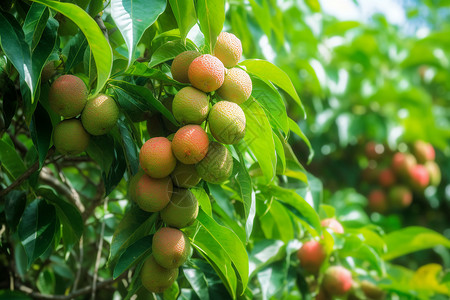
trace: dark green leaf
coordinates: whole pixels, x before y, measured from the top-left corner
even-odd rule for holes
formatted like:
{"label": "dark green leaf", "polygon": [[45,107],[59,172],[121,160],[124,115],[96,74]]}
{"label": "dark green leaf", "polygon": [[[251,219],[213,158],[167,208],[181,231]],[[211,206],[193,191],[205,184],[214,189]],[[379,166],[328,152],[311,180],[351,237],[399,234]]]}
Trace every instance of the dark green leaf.
{"label": "dark green leaf", "polygon": [[69,72],[73,68],[83,61],[84,54],[87,47],[88,43],[83,33],[79,32],[72,38],[69,41],[64,48],[63,53],[66,53],[67,59],[64,68],[65,72]]}
{"label": "dark green leaf", "polygon": [[183,41],[184,42],[187,35],[189,31],[196,23],[197,19],[195,10],[194,1],[192,0],[169,0],[170,5],[177,22],[178,26],[180,30],[180,34]]}
{"label": "dark green leaf", "polygon": [[212,54],[218,36],[222,30],[225,19],[225,5],[224,0],[197,0],[196,5],[198,19],[199,17],[200,28],[205,37],[206,44],[209,45],[209,50],[211,54]]}
{"label": "dark green leaf", "polygon": [[208,283],[206,279],[205,275],[201,270],[194,268],[183,268],[183,272],[186,278],[190,284],[192,288],[198,297],[201,299],[209,300]]}
{"label": "dark green leaf", "polygon": [[113,236],[111,244],[109,262],[113,261],[129,246],[138,240],[148,235],[150,232],[159,215],[156,213],[149,213],[142,210],[136,205],[133,205],[129,211],[125,215],[118,226]]}
{"label": "dark green leaf", "polygon": [[136,63],[128,69],[126,74],[131,75],[149,78],[157,80],[159,80],[166,83],[177,87],[181,87],[186,86],[186,84],[182,84],[168,76],[160,70],[148,68],[148,66],[144,63]]}
{"label": "dark green leaf", "polygon": [[4,121],[4,129],[6,130],[8,129],[15,114],[18,106],[17,96],[14,84],[8,77],[4,76],[3,80],[5,80],[2,93],[3,95],[2,104],[1,109],[2,107],[2,113]]}
{"label": "dark green leaf", "polygon": [[39,155],[39,165],[41,169],[43,165],[50,145],[52,134],[53,129],[51,120],[46,110],[39,104],[38,104],[32,118],[30,125],[30,131],[31,137]]}
{"label": "dark green leaf", "polygon": [[136,144],[133,138],[132,133],[128,125],[128,123],[121,119],[118,120],[118,126],[121,138],[121,142],[125,154],[125,158],[130,169],[130,173],[133,175],[137,173],[139,166],[139,150],[136,146]]}
{"label": "dark green leaf", "polygon": [[56,217],[55,207],[46,203],[46,201],[42,199],[36,199],[26,207],[18,227],[18,232],[20,239],[28,258],[28,269],[32,263],[48,249],[52,243],[56,228],[59,223]]}
{"label": "dark green leaf", "polygon": [[152,243],[153,235],[149,235],[151,236],[146,236],[140,239],[129,246],[120,256],[117,263],[114,268],[113,275],[114,280],[124,272],[130,268],[140,260],[144,258],[149,255],[152,251]]}
{"label": "dark green leaf", "polygon": [[24,191],[12,190],[5,197],[5,211],[6,221],[11,230],[15,231],[17,226],[24,211],[26,203],[26,194]]}
{"label": "dark green leaf", "polygon": [[96,22],[85,11],[75,4],[58,2],[47,0],[33,0],[33,1],[44,4],[66,16],[78,26],[84,34],[88,42],[94,58],[95,59],[97,75],[97,85],[93,95],[98,94],[103,88],[106,82],[109,78],[112,67],[113,60],[111,47]]}
{"label": "dark green leaf", "polygon": [[13,180],[20,176],[27,170],[21,158],[15,148],[10,145],[3,140],[0,140],[0,161],[3,167],[6,171],[11,176]]}
{"label": "dark green leaf", "polygon": [[49,12],[46,6],[41,4],[36,3],[32,3],[32,4],[26,18],[23,26],[23,30],[25,35],[25,40],[27,44],[31,46],[31,50],[35,48],[39,41],[45,28],[47,21],[49,17]]}
{"label": "dark green leaf", "polygon": [[100,165],[101,169],[105,172],[108,172],[113,162],[114,156],[114,142],[113,138],[109,135],[102,135],[98,136],[91,136],[88,147],[86,150],[87,154]]}
{"label": "dark green leaf", "polygon": [[12,291],[8,290],[4,289],[6,290],[0,290],[0,300],[31,300],[33,299],[29,296],[21,292],[17,291]]}
{"label": "dark green leaf", "polygon": [[105,184],[105,196],[109,195],[119,183],[122,179],[124,173],[126,169],[126,163],[122,147],[118,141],[114,141],[113,162],[111,166],[108,171],[103,173],[103,177]]}
{"label": "dark green leaf", "polygon": [[166,0],[111,0],[111,15],[115,23],[122,34],[128,48],[128,66],[133,62],[137,44],[141,38],[145,30],[155,22],[159,15],[163,13],[166,7]]}

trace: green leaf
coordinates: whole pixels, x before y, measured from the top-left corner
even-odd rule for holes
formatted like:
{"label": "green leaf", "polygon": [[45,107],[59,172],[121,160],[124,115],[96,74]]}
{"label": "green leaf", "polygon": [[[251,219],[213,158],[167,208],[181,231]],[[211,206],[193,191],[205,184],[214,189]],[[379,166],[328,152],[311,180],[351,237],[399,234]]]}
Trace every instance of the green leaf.
{"label": "green leaf", "polygon": [[129,211],[125,215],[119,224],[114,233],[111,243],[110,251],[110,255],[109,262],[114,261],[122,252],[125,249],[129,246],[150,233],[151,230],[158,218],[159,214],[157,213],[149,213],[142,210],[136,205],[133,205]]}
{"label": "green leaf", "polygon": [[186,278],[190,284],[192,288],[198,297],[201,299],[209,300],[209,294],[208,283],[205,275],[201,270],[194,268],[183,268],[183,272]]}
{"label": "green leaf", "polygon": [[321,8],[319,0],[305,0],[306,3],[310,9],[314,12],[320,12],[321,10]]}
{"label": "green leaf", "polygon": [[325,30],[325,35],[331,36],[336,35],[342,35],[349,30],[357,27],[361,25],[359,22],[355,21],[341,21],[339,22],[335,22],[331,24]]}
{"label": "green leaf", "polygon": [[304,199],[298,194],[295,191],[281,187],[272,184],[262,189],[265,194],[273,196],[277,199],[286,204],[294,208],[307,220],[310,225],[319,230],[321,228],[319,216],[311,205]]}
{"label": "green leaf", "polygon": [[112,164],[108,170],[102,174],[104,180],[105,186],[105,196],[109,195],[119,183],[122,179],[127,166],[124,153],[120,142],[114,140],[113,156],[113,160]]}
{"label": "green leaf", "polygon": [[183,87],[188,85],[186,84],[182,84],[168,76],[160,70],[148,68],[148,66],[144,63],[135,63],[134,65],[127,70],[126,75],[131,75],[149,78],[161,81],[174,86],[179,87]]}
{"label": "green leaf", "polygon": [[166,6],[166,0],[111,0],[111,15],[117,27],[120,31],[124,39],[128,49],[128,67],[132,64],[137,45],[145,30],[152,25],[165,10]]}
{"label": "green leaf", "polygon": [[0,161],[1,165],[11,176],[13,180],[14,180],[25,172],[26,168],[21,158],[15,148],[10,145],[3,140],[0,140]]}
{"label": "green leaf", "polygon": [[5,212],[6,221],[11,230],[15,231],[17,226],[24,211],[26,203],[26,194],[24,191],[12,190],[5,197],[5,206],[4,210]]}
{"label": "green leaf", "polygon": [[212,214],[211,201],[208,195],[204,189],[202,188],[196,188],[198,187],[190,189],[190,190],[194,195],[197,198],[199,205],[203,210],[206,213],[211,217],[212,217]]}
{"label": "green leaf", "polygon": [[119,118],[118,122],[118,126],[121,138],[121,142],[125,154],[125,158],[129,167],[131,175],[133,175],[137,173],[139,166],[139,150],[136,146],[136,144],[133,138],[131,130],[129,127],[129,123]]}
{"label": "green leaf", "polygon": [[6,290],[0,290],[0,300],[31,300],[33,299],[29,296],[21,292],[17,291],[12,291],[8,290],[4,289]]}
{"label": "green leaf", "polygon": [[114,142],[113,138],[109,135],[101,135],[99,136],[91,136],[89,142],[86,152],[94,161],[96,161],[104,172],[108,172],[113,162],[114,156]]}
{"label": "green leaf", "polygon": [[45,5],[40,4],[36,3],[32,3],[30,8],[28,12],[23,26],[23,30],[25,35],[25,40],[27,44],[31,46],[31,49],[34,49],[37,45],[42,35],[49,17],[49,11]]}
{"label": "green leaf", "polygon": [[157,65],[167,61],[175,58],[179,54],[185,51],[190,50],[197,50],[195,45],[189,42],[185,45],[181,40],[175,40],[177,41],[172,41],[165,43],[158,48],[153,54],[150,61],[149,66],[151,68]]}
{"label": "green leaf", "polygon": [[113,279],[115,279],[142,259],[148,256],[152,251],[152,243],[153,235],[149,235],[151,236],[146,236],[140,239],[129,246],[120,256],[117,263],[114,268],[113,275]]}
{"label": "green leaf", "polygon": [[[245,289],[248,282],[248,258],[246,250],[240,239],[236,236],[234,232],[229,229],[218,224],[215,220],[210,217],[200,209],[197,219],[200,225],[199,229],[192,238],[193,244],[219,267],[223,267],[226,262],[231,261],[236,269],[242,282],[243,289],[242,293]],[[224,273],[225,276],[228,272],[234,272],[231,268]]]}
{"label": "green leaf", "polygon": [[183,42],[185,42],[186,37],[190,29],[196,24],[197,20],[194,3],[193,0],[169,0],[169,2],[178,25]]}
{"label": "green leaf", "polygon": [[259,79],[258,77],[252,76],[252,95],[261,105],[272,122],[275,124],[286,134],[289,132],[289,127],[288,118],[285,105],[281,96],[275,88],[271,83],[265,80]]}
{"label": "green leaf", "polygon": [[[281,240],[287,244],[290,240],[294,238],[294,227],[291,218],[289,214],[289,210],[280,202],[275,200],[270,203],[269,210],[262,215],[259,216],[262,231],[267,239],[274,239]],[[263,203],[265,196],[258,194],[258,199],[259,203]]]}
{"label": "green leaf", "polygon": [[97,95],[103,88],[109,78],[112,67],[113,59],[111,47],[96,22],[85,11],[75,4],[58,2],[47,0],[33,0],[33,1],[44,4],[66,16],[78,26],[86,37],[95,60],[97,75],[97,85],[95,90],[93,96]]}
{"label": "green leaf", "polygon": [[301,109],[305,117],[305,113],[303,105],[288,75],[282,70],[278,67],[271,63],[267,61],[258,59],[250,59],[243,61],[239,64],[245,66],[248,72],[254,74],[262,79],[270,81],[282,89],[291,96]]}
{"label": "green leaf", "polygon": [[168,119],[174,124],[178,126],[178,122],[174,118],[171,112],[159,101],[154,97],[152,93],[148,88],[141,86],[135,85],[124,81],[112,80],[109,83],[113,86],[121,89],[133,97],[136,102],[140,102],[142,104],[136,104],[136,106],[143,105],[149,109],[158,111]]}
{"label": "green leaf", "polygon": [[[275,147],[273,139],[271,126],[263,109],[252,97],[241,105],[246,117],[246,133],[244,139],[246,145],[254,154],[259,165],[262,170],[266,184],[274,178],[276,171],[276,158]],[[239,149],[243,152],[246,149]]]}
{"label": "green leaf", "polygon": [[239,162],[234,159],[234,169],[238,171],[236,175],[236,181],[239,187],[240,193],[243,203],[246,223],[245,227],[246,237],[248,243],[253,227],[254,218],[256,213],[256,207],[255,194],[253,190],[253,186],[251,178],[245,165],[245,161],[243,155],[237,148],[236,151],[239,157]]}
{"label": "green leaf", "polygon": [[390,260],[407,254],[441,245],[450,248],[450,240],[446,238],[442,235],[430,229],[422,227],[408,227],[390,233],[384,237],[387,248],[387,252],[382,257],[386,260]]}
{"label": "green leaf", "polygon": [[218,36],[222,30],[225,19],[225,5],[224,0],[197,0],[197,15],[199,19],[200,28],[205,37],[206,45],[209,45],[209,50],[212,54]]}
{"label": "green leaf", "polygon": [[285,248],[286,248],[285,243],[279,240],[267,239],[255,243],[255,244],[249,256],[249,260],[250,278],[260,270],[273,262],[284,258],[286,253]]}
{"label": "green leaf", "polygon": [[56,212],[54,206],[47,204],[45,200],[41,199],[36,199],[26,207],[18,227],[18,231],[19,237],[24,248],[28,259],[28,269],[32,263],[48,249],[52,243],[53,238],[59,221],[56,218]]}
{"label": "green leaf", "polygon": [[88,45],[88,42],[82,32],[78,32],[74,37],[70,39],[66,45],[63,50],[67,57],[64,67],[64,72],[68,72],[76,66],[83,61],[84,54]]}
{"label": "green leaf", "polygon": [[313,149],[309,140],[306,136],[302,131],[299,126],[295,121],[290,118],[288,118],[289,125],[289,129],[301,138],[305,143],[308,147],[310,154],[309,152],[308,159],[308,163],[311,162],[312,159],[314,155],[314,153]]}
{"label": "green leaf", "polygon": [[272,31],[272,23],[270,22],[271,16],[270,8],[268,2],[269,1],[262,1],[262,7],[254,0],[249,0],[250,4],[252,8],[253,14],[260,27],[264,32],[270,41],[271,37]]}
{"label": "green leaf", "polygon": [[63,226],[63,238],[66,247],[70,249],[71,246],[80,240],[84,230],[84,225],[83,220],[79,211],[73,204],[65,201],[52,190],[47,188],[42,188],[37,189],[36,193],[41,196],[45,199],[50,203],[54,205],[58,217]]}
{"label": "green leaf", "polygon": [[53,128],[51,120],[46,110],[39,104],[38,104],[32,118],[30,125],[30,134],[39,156],[39,164],[40,168],[42,168],[50,146],[52,136],[52,132]]}

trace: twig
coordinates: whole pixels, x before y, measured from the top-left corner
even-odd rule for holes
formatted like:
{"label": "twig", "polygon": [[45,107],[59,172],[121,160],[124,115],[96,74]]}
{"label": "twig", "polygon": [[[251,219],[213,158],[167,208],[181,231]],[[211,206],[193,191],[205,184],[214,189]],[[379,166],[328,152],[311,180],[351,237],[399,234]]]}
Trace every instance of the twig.
{"label": "twig", "polygon": [[[9,186],[3,190],[0,191],[0,198],[1,198],[7,194],[12,190],[23,183],[24,181],[30,177],[33,173],[39,169],[39,162],[37,161],[27,170],[21,175]],[[47,154],[47,157],[51,156],[55,151],[55,147],[51,147]]]}
{"label": "twig", "polygon": [[83,244],[83,236],[81,236],[79,246],[80,256],[79,254],[78,267],[77,273],[76,275],[73,286],[73,290],[76,290],[78,286],[79,280],[81,275],[83,258],[84,254]]}
{"label": "twig", "polygon": [[[18,289],[28,295],[35,299],[61,300],[67,300],[75,298],[79,296],[84,295],[90,293],[93,288],[92,286],[87,286],[78,290],[75,291],[67,295],[48,295],[35,292],[30,288],[24,285],[17,284]],[[112,284],[116,281],[121,279],[124,276],[121,276],[116,279],[115,280],[111,279],[99,282],[96,286],[98,288],[106,287],[111,285]]]}
{"label": "twig", "polygon": [[91,300],[95,300],[95,295],[97,287],[97,283],[98,271],[100,263],[101,255],[103,244],[103,240],[105,228],[105,218],[107,209],[108,199],[109,198],[105,198],[104,205],[104,212],[99,242],[97,254],[94,271],[93,277],[93,281],[91,293]]}
{"label": "twig", "polygon": [[50,169],[46,167],[44,167],[41,172],[39,176],[42,181],[47,184],[53,187],[57,192],[66,196],[80,211],[82,213],[86,210],[80,199],[80,197],[76,190],[71,186],[66,185],[61,182],[50,173],[52,173]]}
{"label": "twig", "polygon": [[107,40],[109,40],[108,33],[107,29],[103,21],[101,16],[100,15],[96,15],[94,19],[98,25],[104,35]]}

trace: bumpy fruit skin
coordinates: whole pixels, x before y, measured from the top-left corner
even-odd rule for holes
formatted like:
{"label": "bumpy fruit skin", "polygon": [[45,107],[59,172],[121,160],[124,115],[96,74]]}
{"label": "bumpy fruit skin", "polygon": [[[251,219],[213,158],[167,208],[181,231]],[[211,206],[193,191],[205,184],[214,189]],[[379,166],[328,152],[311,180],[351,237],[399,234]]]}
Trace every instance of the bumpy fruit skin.
{"label": "bumpy fruit skin", "polygon": [[152,254],[156,262],[163,267],[168,269],[173,268],[177,268],[183,264],[187,260],[191,250],[190,248],[191,246],[189,240],[182,231],[178,229],[167,227],[163,227],[156,232],[153,237],[152,244]]}
{"label": "bumpy fruit skin", "polygon": [[170,176],[171,176],[174,185],[178,187],[185,188],[191,188],[195,186],[199,183],[201,179],[196,169],[195,165],[191,164],[190,165],[184,164],[180,162],[177,162],[177,164]]}
{"label": "bumpy fruit skin", "polygon": [[204,92],[211,92],[216,90],[221,87],[224,81],[225,73],[225,68],[222,62],[217,58],[209,54],[205,54],[198,57],[193,60],[189,67],[188,74],[189,80],[194,87]]}
{"label": "bumpy fruit skin", "polygon": [[200,124],[207,118],[209,110],[209,103],[208,96],[203,92],[199,90],[192,87],[184,87],[176,94],[173,100],[172,107],[172,111],[174,116],[177,121],[183,124]]}
{"label": "bumpy fruit skin", "polygon": [[393,186],[389,191],[388,198],[389,202],[394,209],[400,209],[408,207],[411,203],[413,199],[413,196],[411,190],[405,186]]}
{"label": "bumpy fruit skin", "polygon": [[190,190],[184,189],[175,188],[172,195],[171,200],[167,206],[161,211],[161,217],[164,222],[169,226],[178,228],[182,228],[186,227],[190,225],[194,222],[197,217],[199,208],[197,199]]}
{"label": "bumpy fruit skin", "polygon": [[208,117],[209,127],[213,136],[220,142],[226,144],[234,144],[240,141],[245,135],[246,121],[245,115],[243,111],[240,106],[235,103],[227,101],[218,101],[212,108],[210,113]]}
{"label": "bumpy fruit skin", "polygon": [[216,91],[222,99],[236,103],[240,105],[246,101],[250,97],[252,90],[252,82],[250,76],[243,70],[239,68],[233,68],[228,70],[223,83],[221,87]]}
{"label": "bumpy fruit skin", "polygon": [[409,153],[404,153],[399,152],[395,153],[392,159],[391,166],[395,173],[403,177],[407,177],[411,169],[417,164],[417,160],[416,159],[413,155]]}
{"label": "bumpy fruit skin", "polygon": [[379,184],[383,187],[389,187],[395,184],[396,180],[396,178],[394,172],[390,169],[389,168],[381,171],[379,175]]}
{"label": "bumpy fruit skin", "polygon": [[432,145],[426,142],[422,141],[416,141],[413,146],[413,150],[415,157],[416,155],[417,160],[420,164],[424,164],[427,161],[434,160],[435,158],[435,151]]}
{"label": "bumpy fruit skin", "polygon": [[144,263],[140,273],[142,283],[145,288],[149,291],[155,293],[162,293],[174,283],[178,276],[178,268],[167,269],[158,264],[152,254]]}
{"label": "bumpy fruit skin", "polygon": [[441,180],[441,172],[439,167],[435,161],[427,161],[424,165],[428,172],[430,180],[430,184],[433,186],[437,186],[440,184]]}
{"label": "bumpy fruit skin", "polygon": [[139,157],[140,165],[145,172],[152,178],[162,178],[168,176],[174,169],[176,165],[176,159],[174,155],[173,155],[171,142],[165,137],[157,137],[147,140],[143,145],[140,150]]}
{"label": "bumpy fruit skin", "polygon": [[410,182],[412,187],[419,192],[424,190],[429,184],[430,182],[430,178],[427,170],[424,165],[422,165],[418,164],[411,169],[409,175]]}
{"label": "bumpy fruit skin", "polygon": [[84,151],[87,147],[90,139],[90,135],[86,132],[81,123],[78,119],[68,119],[62,121],[55,126],[53,134],[53,140],[56,150],[62,154],[73,155],[79,154]]}
{"label": "bumpy fruit skin", "polygon": [[203,128],[198,125],[186,125],[178,130],[175,134],[173,138],[172,145],[172,149],[175,156],[178,160],[185,164],[194,164],[202,160],[205,156],[208,151],[209,146],[209,142],[208,137],[206,133]]}
{"label": "bumpy fruit skin", "polygon": [[300,261],[300,266],[307,271],[313,274],[317,274],[319,271],[322,264],[326,258],[326,253],[324,247],[318,241],[312,240],[303,244],[301,248],[297,251],[297,256]]}
{"label": "bumpy fruit skin", "polygon": [[87,101],[88,93],[87,87],[81,79],[73,75],[62,75],[55,80],[51,86],[49,92],[48,97],[50,108],[58,114],[66,118],[72,118],[80,114],[85,106]]}
{"label": "bumpy fruit skin", "polygon": [[[46,82],[55,75],[57,70],[56,67],[57,67],[56,64],[60,62],[57,61],[50,61],[44,66],[42,71],[41,74],[41,82]],[[86,96],[86,101],[87,99],[87,94]]]}
{"label": "bumpy fruit skin", "polygon": [[240,39],[233,34],[225,32],[221,32],[215,45],[214,50],[214,55],[221,60],[225,67],[230,68],[236,66],[240,59],[242,55],[242,45]]}
{"label": "bumpy fruit skin", "polygon": [[206,181],[210,183],[216,184],[221,183],[227,180],[232,173],[233,165],[233,159],[231,153],[225,146],[221,144],[216,142],[210,143],[208,152],[203,160],[199,162],[196,166],[197,171],[201,178]]}
{"label": "bumpy fruit skin", "polygon": [[385,298],[385,295],[384,291],[379,288],[374,284],[366,280],[363,280],[360,285],[361,289],[364,293],[367,298],[371,300],[381,300]]}
{"label": "bumpy fruit skin", "polygon": [[321,222],[321,226],[329,228],[336,233],[342,234],[343,232],[344,234],[344,229],[343,227],[336,219],[332,218],[326,218],[328,219],[323,219]]}
{"label": "bumpy fruit skin", "polygon": [[352,281],[352,276],[350,271],[341,266],[330,266],[326,271],[324,275],[322,284],[327,293],[333,296],[343,296],[351,289],[353,280]]}
{"label": "bumpy fruit skin", "polygon": [[387,197],[385,192],[383,190],[379,189],[374,189],[376,190],[371,191],[368,197],[369,205],[369,209],[372,211],[380,213],[384,213],[387,211],[388,207]]}
{"label": "bumpy fruit skin", "polygon": [[135,182],[136,187],[134,191],[130,191],[130,194],[141,209],[148,212],[157,212],[162,210],[169,202],[171,198],[173,187],[172,180],[168,177],[157,179],[151,177],[144,173],[138,178],[136,184]]}
{"label": "bumpy fruit skin", "polygon": [[88,101],[82,113],[81,118],[83,125],[88,132],[93,135],[102,135],[107,133],[114,127],[117,122],[119,114],[119,110],[113,98],[110,97],[104,94],[100,94],[97,96],[89,100]]}
{"label": "bumpy fruit skin", "polygon": [[186,51],[177,55],[174,59],[171,66],[171,71],[173,79],[183,83],[190,83],[188,75],[188,70],[190,65],[194,59],[201,55],[199,52],[195,51]]}

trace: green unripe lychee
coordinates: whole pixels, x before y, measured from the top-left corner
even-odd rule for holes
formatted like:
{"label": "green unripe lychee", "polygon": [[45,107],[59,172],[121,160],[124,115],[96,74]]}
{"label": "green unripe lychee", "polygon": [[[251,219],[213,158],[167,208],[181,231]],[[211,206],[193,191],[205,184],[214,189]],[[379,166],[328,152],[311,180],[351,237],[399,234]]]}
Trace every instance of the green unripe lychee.
{"label": "green unripe lychee", "polygon": [[197,172],[195,165],[191,164],[184,164],[180,162],[177,162],[177,164],[175,168],[171,174],[170,175],[175,186],[185,188],[191,188],[195,186],[199,183],[201,179]]}
{"label": "green unripe lychee", "polygon": [[172,111],[174,116],[176,120],[182,124],[201,124],[206,118],[208,114],[209,110],[209,103],[208,96],[203,92],[192,87],[183,87],[175,96],[172,105]]}
{"label": "green unripe lychee", "polygon": [[95,135],[102,135],[107,133],[114,127],[117,122],[119,114],[119,110],[113,98],[110,97],[104,94],[100,94],[95,97],[96,98],[89,99],[81,115],[82,123],[84,127],[90,134]]}
{"label": "green unripe lychee", "polygon": [[440,184],[441,180],[441,173],[440,169],[438,165],[435,161],[426,161],[424,165],[426,169],[428,172],[430,180],[430,184],[433,186],[437,186]]}
{"label": "green unripe lychee", "polygon": [[163,267],[157,263],[153,255],[151,255],[144,263],[140,273],[142,284],[148,291],[155,293],[161,293],[168,288],[174,283],[178,276],[178,268],[174,268],[168,269]]}
{"label": "green unripe lychee", "polygon": [[214,48],[214,55],[221,60],[224,65],[228,68],[233,67],[238,63],[242,55],[242,45],[240,39],[233,34],[225,32],[221,32],[218,38]]}
{"label": "green unripe lychee", "polygon": [[154,257],[156,262],[163,267],[168,268],[177,268],[183,264],[187,260],[189,256],[191,251],[191,247],[190,242],[183,232],[178,229],[167,227],[163,227],[156,232],[153,237],[152,244],[152,253]]}
{"label": "green unripe lychee", "polygon": [[72,118],[80,114],[85,106],[87,101],[88,91],[86,86],[82,80],[76,76],[72,75],[62,75],[55,80],[51,86],[49,92],[48,97],[50,108],[58,114],[66,118]]}
{"label": "green unripe lychee", "polygon": [[196,166],[197,171],[201,178],[210,183],[217,184],[223,182],[228,179],[232,172],[233,166],[233,159],[230,151],[223,145],[217,142],[213,142],[209,144],[209,149],[204,159],[199,162]]}
{"label": "green unripe lychee", "polygon": [[367,298],[371,300],[379,300],[384,299],[385,295],[384,291],[378,287],[373,283],[366,280],[363,280],[361,283],[361,289]]}
{"label": "green unripe lychee", "polygon": [[161,217],[164,222],[169,226],[178,228],[182,228],[186,227],[190,225],[194,222],[197,217],[198,213],[198,200],[191,191],[187,189],[183,189],[175,188],[172,195],[171,200],[167,206],[161,211]]}
{"label": "green unripe lychee", "polygon": [[389,190],[388,197],[389,202],[392,208],[397,209],[402,209],[407,207],[411,204],[413,200],[413,196],[411,190],[407,187],[402,185],[398,185],[393,187]]}
{"label": "green unripe lychee", "polygon": [[171,142],[165,137],[155,137],[147,140],[141,148],[139,155],[139,159],[140,165],[145,172],[145,173],[154,178],[162,178],[168,176],[174,169],[176,165],[176,159],[174,155],[173,155]]}
{"label": "green unripe lychee", "polygon": [[149,212],[156,212],[162,210],[169,202],[171,198],[173,187],[172,180],[168,177],[158,179],[152,178],[146,174],[139,174],[135,180],[138,182],[133,183],[134,189],[129,191],[129,194],[142,210]]}
{"label": "green unripe lychee", "polygon": [[89,144],[90,136],[85,130],[81,123],[78,119],[68,119],[62,121],[55,126],[53,134],[53,142],[55,146],[56,150],[62,154],[73,155],[79,154],[85,150]]}
{"label": "green unripe lychee", "polygon": [[246,101],[250,97],[252,90],[252,82],[250,76],[243,70],[239,68],[231,68],[227,73],[225,77],[224,82],[217,92],[222,99],[236,103],[240,105]]}
{"label": "green unripe lychee", "polygon": [[235,103],[227,101],[218,101],[212,108],[208,117],[209,127],[213,136],[220,142],[226,144],[235,144],[243,138],[245,134],[246,120],[245,115],[243,111],[239,105]]}
{"label": "green unripe lychee", "polygon": [[206,133],[202,127],[198,125],[186,125],[178,130],[175,134],[172,143],[172,149],[175,156],[178,160],[185,164],[194,164],[202,160],[205,156],[208,151],[208,147],[209,143],[208,137]]}
{"label": "green unripe lychee", "polygon": [[173,79],[183,83],[189,83],[188,70],[190,65],[194,59],[201,55],[202,54],[196,51],[184,51],[176,56],[173,61],[171,67],[171,71]]}

